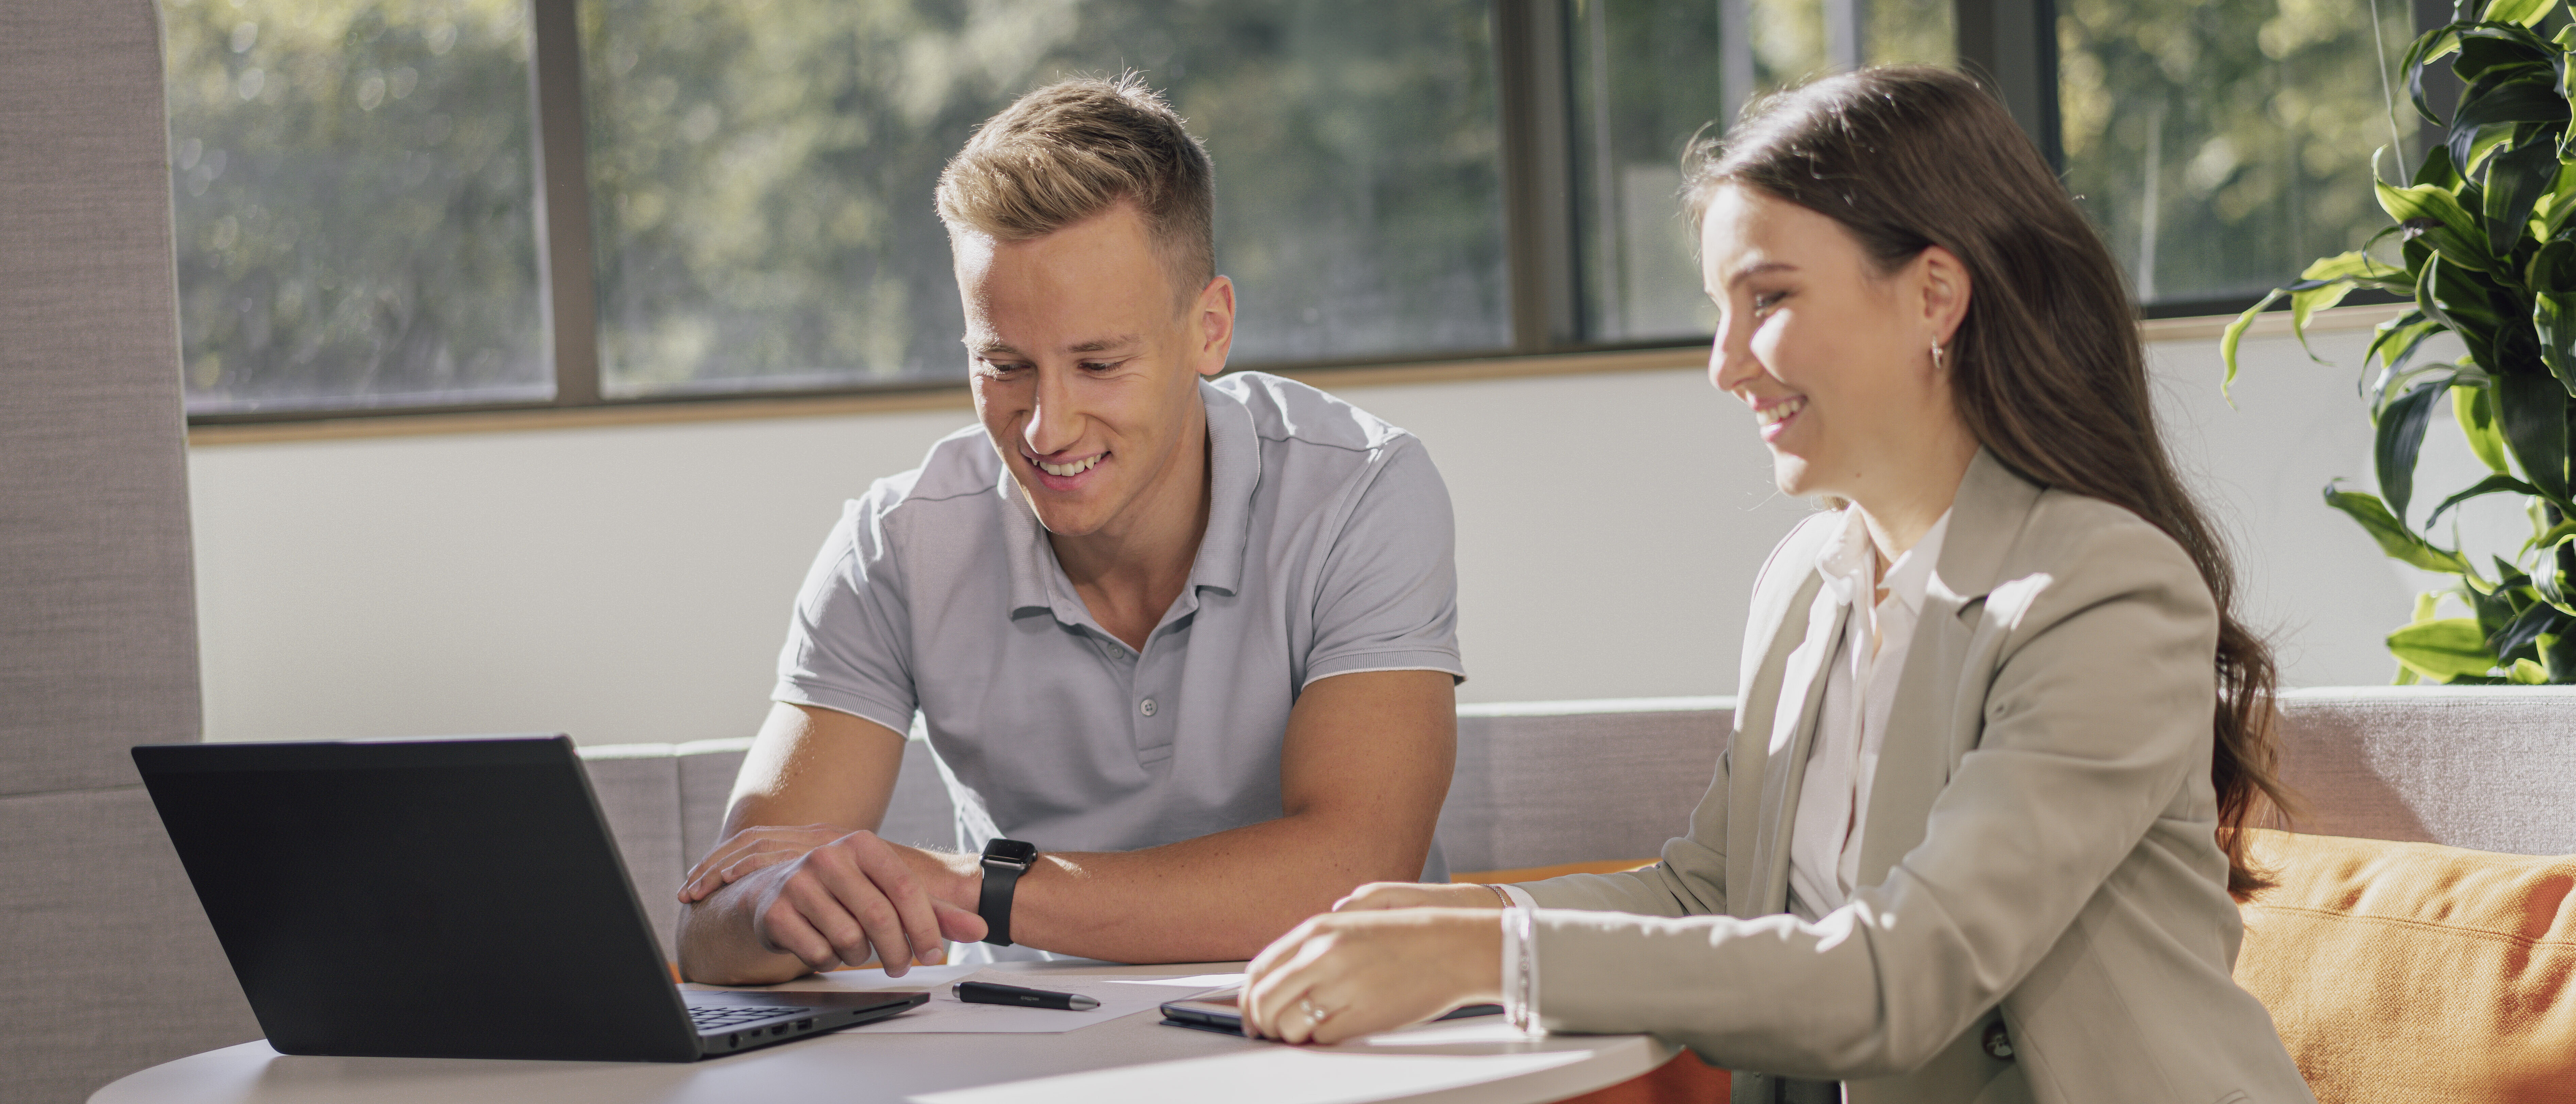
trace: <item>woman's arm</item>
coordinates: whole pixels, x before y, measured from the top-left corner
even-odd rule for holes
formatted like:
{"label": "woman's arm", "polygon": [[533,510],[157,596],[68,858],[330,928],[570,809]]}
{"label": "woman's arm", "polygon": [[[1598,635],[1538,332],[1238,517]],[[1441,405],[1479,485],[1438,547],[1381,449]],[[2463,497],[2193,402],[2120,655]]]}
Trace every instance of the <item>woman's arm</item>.
{"label": "woman's arm", "polygon": [[[1601,913],[1541,912],[1536,927],[1545,1019],[1552,1028],[1588,1032],[1651,1031],[1689,1044],[1713,1061],[1799,1076],[1856,1078],[1905,1071],[1923,1062],[2014,989],[2059,942],[2125,862],[2173,862],[2178,856],[2144,856],[2140,845],[2161,818],[2180,821],[2177,840],[2214,829],[2209,802],[2185,789],[2209,769],[2216,611],[2195,569],[2171,541],[2127,515],[2082,527],[2045,573],[2029,572],[1997,589],[1990,603],[2008,604],[2019,587],[2029,602],[2006,629],[1995,674],[1983,691],[1984,731],[1933,804],[1923,842],[1849,905],[1810,925],[1790,917],[1669,919]],[[2209,886],[2213,912],[2227,908],[2222,885]]]}

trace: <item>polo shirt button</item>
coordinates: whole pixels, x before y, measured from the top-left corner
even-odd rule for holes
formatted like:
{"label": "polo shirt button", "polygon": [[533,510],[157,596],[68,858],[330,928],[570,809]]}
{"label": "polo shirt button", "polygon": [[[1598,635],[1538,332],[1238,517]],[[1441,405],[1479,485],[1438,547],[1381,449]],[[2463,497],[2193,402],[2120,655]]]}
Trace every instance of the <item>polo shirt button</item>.
{"label": "polo shirt button", "polygon": [[1140,707],[1141,714],[1146,717],[1151,717],[1155,715],[1157,710],[1157,704],[1153,698],[1147,698],[1142,700]]}

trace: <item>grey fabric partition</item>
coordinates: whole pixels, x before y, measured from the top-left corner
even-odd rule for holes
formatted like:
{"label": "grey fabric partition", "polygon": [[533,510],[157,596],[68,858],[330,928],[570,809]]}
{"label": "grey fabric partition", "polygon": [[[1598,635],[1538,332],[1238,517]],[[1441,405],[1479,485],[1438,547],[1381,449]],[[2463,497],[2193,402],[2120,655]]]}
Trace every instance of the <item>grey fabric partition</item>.
{"label": "grey fabric partition", "polygon": [[0,972],[0,1101],[68,1102],[135,1068],[260,1035],[130,766],[130,744],[197,740],[200,726],[158,12],[150,0],[0,0],[0,888],[0,927],[8,941],[8,969]]}
{"label": "grey fabric partition", "polygon": [[1657,858],[1665,841],[1686,830],[1690,814],[1707,792],[1732,722],[1733,698],[1675,698],[1461,706],[1459,710],[1458,762],[1439,826],[1450,869],[1459,873],[1590,861]]}
{"label": "grey fabric partition", "polygon": [[[2576,688],[2410,687],[2300,690],[2283,694],[2283,777],[2305,800],[2295,828],[2304,832],[2423,842],[2526,855],[2576,852]],[[1657,856],[1707,791],[1731,720],[1732,698],[1715,697],[1473,705],[1460,707],[1458,761],[1439,824],[1450,870],[1466,872]],[[676,882],[678,871],[712,846],[747,740],[589,749],[590,769],[640,883]],[[949,845],[954,838],[950,805],[926,742],[912,740],[884,832],[904,842]],[[668,930],[676,905],[655,917]]]}
{"label": "grey fabric partition", "polygon": [[[1461,706],[1458,761],[1439,827],[1451,870],[1474,871],[1610,858],[1652,859],[1667,838],[1682,830],[1713,775],[1717,751],[1731,720],[1731,698],[1676,698]],[[587,768],[655,922],[666,933],[675,925],[677,874],[713,846],[748,740],[584,748]],[[954,847],[954,811],[926,740],[912,739],[881,833],[900,842]]]}
{"label": "grey fabric partition", "polygon": [[2293,829],[2308,833],[2440,844],[2486,851],[2534,855],[2576,854],[2576,687],[2414,687],[2303,689],[2284,694],[2284,777],[2306,806],[2292,822]]}

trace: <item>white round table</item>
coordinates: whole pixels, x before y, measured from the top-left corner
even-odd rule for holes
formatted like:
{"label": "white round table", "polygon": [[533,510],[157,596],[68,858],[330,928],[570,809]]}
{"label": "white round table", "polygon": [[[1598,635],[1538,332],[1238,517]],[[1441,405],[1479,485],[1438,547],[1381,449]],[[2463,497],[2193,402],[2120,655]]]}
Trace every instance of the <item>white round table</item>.
{"label": "white round table", "polygon": [[[1466,1104],[1538,1104],[1603,1088],[1652,1071],[1675,1052],[1648,1036],[1519,1037],[1494,1016],[1432,1024],[1328,1047],[1296,1047],[1162,1025],[1150,1010],[1079,1030],[1050,1034],[877,1034],[848,1030],[733,1056],[686,1064],[281,1056],[263,1042],[246,1043],[166,1063],[110,1083],[90,1098],[91,1104],[504,1104],[515,1102],[698,1104],[765,1104],[816,1100],[937,1104],[1098,1104],[1157,1101],[1197,1104],[1344,1104],[1396,1100]],[[1162,975],[1239,971],[1242,964],[1118,967],[1087,963],[1005,963],[1011,972]],[[780,988],[903,988],[906,982],[869,971],[794,982]]]}

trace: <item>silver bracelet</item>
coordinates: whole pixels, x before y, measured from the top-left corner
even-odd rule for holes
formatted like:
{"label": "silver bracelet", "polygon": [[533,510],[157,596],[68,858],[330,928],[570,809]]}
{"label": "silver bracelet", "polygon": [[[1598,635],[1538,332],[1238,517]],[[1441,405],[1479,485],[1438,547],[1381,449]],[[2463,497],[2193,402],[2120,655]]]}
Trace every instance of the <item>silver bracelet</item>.
{"label": "silver bracelet", "polygon": [[1506,949],[1510,959],[1505,965],[1503,991],[1506,1019],[1511,1027],[1527,1035],[1540,1034],[1533,915],[1529,909],[1514,907],[1505,910],[1501,919],[1506,931]]}
{"label": "silver bracelet", "polygon": [[1494,884],[1483,884],[1483,886],[1494,893],[1501,903],[1501,907],[1507,910],[1515,906],[1516,902],[1502,886]]}

